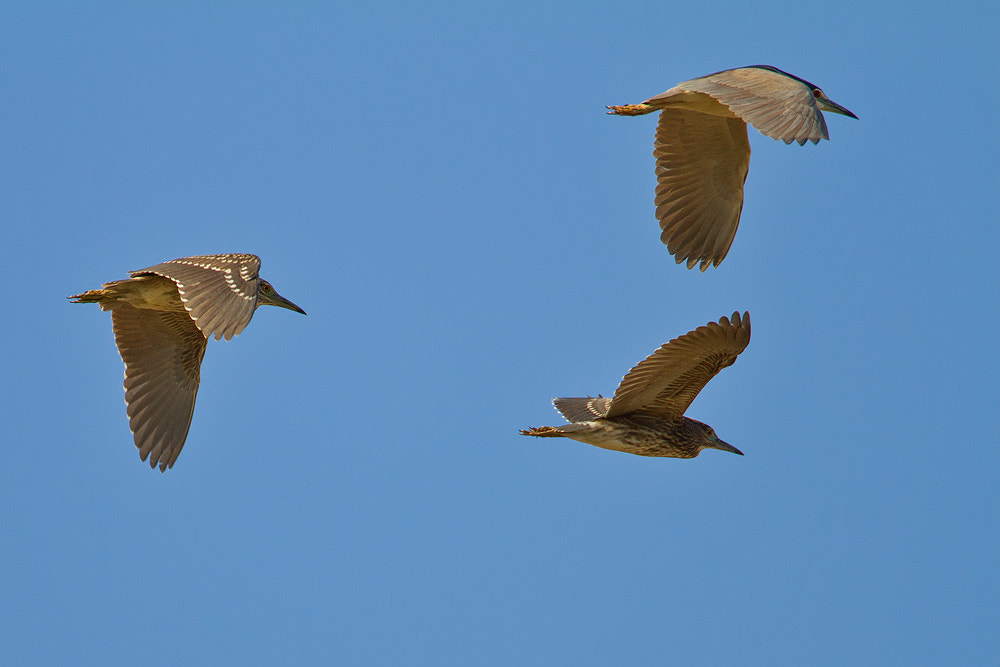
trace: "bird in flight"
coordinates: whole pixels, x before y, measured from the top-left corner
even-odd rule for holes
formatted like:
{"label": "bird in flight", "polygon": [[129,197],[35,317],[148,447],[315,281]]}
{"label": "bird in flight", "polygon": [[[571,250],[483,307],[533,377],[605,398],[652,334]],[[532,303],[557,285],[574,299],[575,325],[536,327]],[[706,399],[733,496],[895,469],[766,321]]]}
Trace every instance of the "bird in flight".
{"label": "bird in flight", "polygon": [[736,233],[743,204],[743,187],[748,171],[750,148],[747,132],[747,122],[767,136],[790,143],[830,139],[822,110],[857,118],[854,113],[829,99],[818,86],[771,66],[758,65],[723,71],[686,81],[637,105],[608,106],[609,114],[632,116],[660,111],[654,142],[657,182],[655,193],[656,216],[662,229],[661,240],[679,264],[686,261],[688,270],[699,263],[702,272],[710,265],[718,266],[726,257]]}
{"label": "bird in flight", "polygon": [[733,364],[750,341],[750,314],[734,312],[732,316],[707,324],[666,343],[628,372],[611,398],[599,397],[554,398],[553,405],[571,423],[557,427],[545,426],[519,431],[523,435],[542,437],[565,437],[606,449],[644,456],[694,458],[704,449],[711,448],[743,455],[740,450],[718,438],[713,429],[704,423],[683,416],[695,397],[720,370]]}
{"label": "bird in flight", "polygon": [[132,272],[128,279],[105,283],[102,288],[69,297],[74,303],[98,303],[102,310],[110,310],[116,343],[125,365],[125,396],[130,428],[142,460],[163,471],[173,466],[185,442],[191,422],[200,381],[200,368],[210,337],[231,339],[248,325],[257,307],[269,304],[305,314],[304,310],[278,294],[269,283],[259,277],[260,258],[250,254],[222,254],[181,258]]}

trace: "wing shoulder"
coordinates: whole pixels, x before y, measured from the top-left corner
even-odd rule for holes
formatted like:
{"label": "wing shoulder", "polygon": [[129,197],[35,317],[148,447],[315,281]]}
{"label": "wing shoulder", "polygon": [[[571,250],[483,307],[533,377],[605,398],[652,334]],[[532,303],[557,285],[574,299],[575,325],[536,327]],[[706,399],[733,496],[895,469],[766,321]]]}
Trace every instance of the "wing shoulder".
{"label": "wing shoulder", "polygon": [[223,254],[196,256],[181,258],[136,271],[131,275],[155,274],[169,278],[176,283],[182,302],[201,331],[207,336],[214,335],[217,340],[225,335],[227,340],[240,333],[249,323],[256,308],[259,280],[260,258],[249,254]]}
{"label": "wing shoulder", "polygon": [[829,138],[825,120],[815,100],[812,89],[801,80],[795,77],[771,68],[761,67],[745,67],[719,72],[684,82],[676,87],[682,90],[707,94],[729,107],[731,111],[767,136],[790,143],[795,141],[802,145],[807,141],[817,142]]}

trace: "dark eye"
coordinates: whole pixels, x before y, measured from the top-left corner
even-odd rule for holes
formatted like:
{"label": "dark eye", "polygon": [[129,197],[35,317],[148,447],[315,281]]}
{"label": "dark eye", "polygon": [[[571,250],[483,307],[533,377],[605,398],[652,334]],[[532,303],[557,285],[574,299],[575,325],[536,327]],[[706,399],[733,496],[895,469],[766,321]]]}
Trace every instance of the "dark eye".
{"label": "dark eye", "polygon": [[815,88],[814,90],[813,88],[813,93],[814,97],[819,98],[824,97],[824,95],[821,89]]}
{"label": "dark eye", "polygon": [[268,293],[270,292],[272,288],[269,284],[265,283],[262,286],[262,291]]}

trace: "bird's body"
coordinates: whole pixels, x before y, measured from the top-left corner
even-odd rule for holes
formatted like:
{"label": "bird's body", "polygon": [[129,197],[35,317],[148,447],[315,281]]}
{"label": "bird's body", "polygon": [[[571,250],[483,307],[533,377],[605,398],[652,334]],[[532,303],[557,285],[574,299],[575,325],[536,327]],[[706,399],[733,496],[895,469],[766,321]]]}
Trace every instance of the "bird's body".
{"label": "bird's body", "polygon": [[117,347],[125,364],[126,401],[130,427],[142,460],[149,458],[151,467],[160,466],[161,471],[173,466],[184,444],[190,426],[200,380],[200,368],[210,335],[229,338],[242,332],[259,305],[273,305],[305,313],[302,309],[276,293],[269,283],[259,278],[260,258],[247,254],[229,254],[182,258],[130,273],[132,278],[105,283],[102,288],[70,297],[76,303],[99,303],[102,310],[110,310]]}
{"label": "bird's body", "polygon": [[570,423],[556,428],[547,426],[522,430],[520,434],[541,437],[565,437],[606,449],[644,456],[694,458],[706,447],[742,454],[739,450],[718,438],[712,427],[682,415],[704,386],[722,369],[732,364],[750,341],[750,315],[734,313],[731,319],[726,317],[690,332],[665,344],[627,373],[612,398],[596,397],[555,398],[552,403]]}
{"label": "bird's body", "polygon": [[703,423],[688,418],[672,419],[641,413],[634,413],[628,416],[597,419],[575,423],[560,427],[538,427],[523,434],[539,437],[564,437],[605,449],[643,456],[656,457],[695,458],[703,448],[711,447]]}
{"label": "bird's body", "polygon": [[643,115],[659,110],[660,116],[654,142],[657,178],[655,198],[656,214],[662,230],[661,239],[678,263],[686,262],[689,269],[699,264],[702,272],[710,265],[718,266],[726,256],[736,233],[743,205],[743,187],[749,168],[750,148],[747,132],[748,123],[767,136],[789,143],[817,142],[830,138],[822,110],[858,118],[853,113],[829,99],[819,87],[771,66],[752,66],[718,72],[684,82],[640,104],[608,107],[610,115]]}

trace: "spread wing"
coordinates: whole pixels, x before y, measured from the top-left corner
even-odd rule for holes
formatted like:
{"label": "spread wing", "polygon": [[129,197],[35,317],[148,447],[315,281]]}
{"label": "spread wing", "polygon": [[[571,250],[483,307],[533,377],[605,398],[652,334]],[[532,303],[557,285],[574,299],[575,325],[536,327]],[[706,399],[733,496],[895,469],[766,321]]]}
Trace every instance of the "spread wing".
{"label": "spread wing", "polygon": [[795,77],[769,67],[746,67],[723,71],[681,83],[675,88],[706,94],[726,105],[731,111],[765,135],[789,143],[796,141],[801,145],[809,141],[817,143],[822,139],[829,139],[828,129],[823,115],[816,102],[811,86]]}
{"label": "spread wing", "polygon": [[718,266],[726,256],[736,234],[743,205],[743,187],[748,172],[750,149],[745,122],[739,119],[706,114],[688,110],[668,107],[661,112],[656,132],[653,154],[656,160],[657,185],[655,194],[656,216],[662,230],[661,239],[678,263],[686,261],[689,269],[700,261],[702,272],[711,264]]}
{"label": "spread wing", "polygon": [[207,347],[207,338],[186,313],[138,309],[121,302],[112,309],[113,328],[117,346],[126,368],[124,382],[129,423],[142,460],[149,458],[151,467],[159,466],[161,471],[173,466],[184,444],[191,422],[200,380],[200,366]]}
{"label": "spread wing", "polygon": [[612,399],[603,397],[575,397],[571,398],[553,398],[553,403],[557,410],[570,422],[584,422],[604,417],[607,413]]}
{"label": "spread wing", "polygon": [[132,276],[147,274],[161,275],[174,281],[185,307],[206,337],[214,335],[217,340],[224,336],[228,340],[242,331],[249,323],[257,306],[260,260],[257,256],[248,254],[224,254],[187,257],[166,262],[131,273]]}
{"label": "spread wing", "polygon": [[724,317],[717,323],[710,323],[666,343],[627,373],[616,391],[606,416],[611,417],[640,412],[675,419],[680,418],[700,391],[722,369],[734,363],[737,357],[748,345],[750,338],[750,313],[733,313],[732,318]]}

